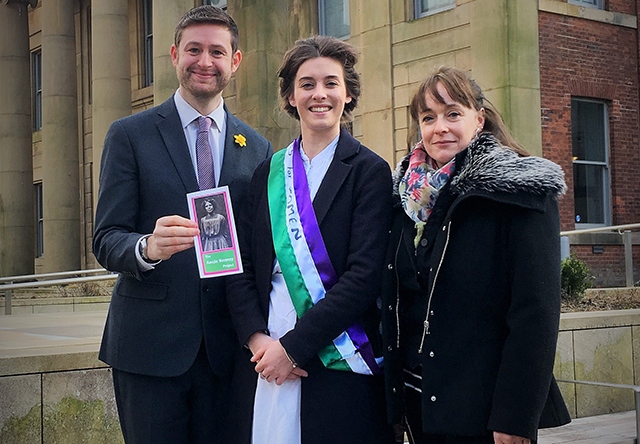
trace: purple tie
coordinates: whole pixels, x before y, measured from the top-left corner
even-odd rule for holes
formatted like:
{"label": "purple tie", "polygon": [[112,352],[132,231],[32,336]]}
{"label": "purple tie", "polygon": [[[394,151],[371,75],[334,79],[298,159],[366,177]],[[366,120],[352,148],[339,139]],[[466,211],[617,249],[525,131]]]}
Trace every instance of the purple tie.
{"label": "purple tie", "polygon": [[212,122],[211,118],[200,116],[198,119],[198,132],[196,142],[196,151],[199,189],[203,190],[213,188],[215,187],[215,181],[212,155],[209,140],[209,132]]}

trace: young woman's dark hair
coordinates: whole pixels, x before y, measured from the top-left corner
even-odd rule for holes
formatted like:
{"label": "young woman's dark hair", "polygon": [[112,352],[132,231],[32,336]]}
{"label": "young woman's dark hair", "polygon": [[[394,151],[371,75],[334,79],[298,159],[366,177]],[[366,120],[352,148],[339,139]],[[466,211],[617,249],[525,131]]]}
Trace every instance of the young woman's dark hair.
{"label": "young woman's dark hair", "polygon": [[319,57],[325,57],[333,59],[342,64],[343,68],[347,94],[352,100],[345,105],[341,121],[346,122],[353,120],[351,112],[357,105],[361,90],[360,78],[354,66],[357,62],[358,58],[355,48],[349,44],[336,38],[327,36],[315,36],[310,38],[297,41],[294,46],[285,54],[283,62],[278,72],[280,80],[280,96],[282,108],[291,116],[299,120],[298,110],[289,103],[289,99],[293,93],[295,77],[301,65],[308,60]]}

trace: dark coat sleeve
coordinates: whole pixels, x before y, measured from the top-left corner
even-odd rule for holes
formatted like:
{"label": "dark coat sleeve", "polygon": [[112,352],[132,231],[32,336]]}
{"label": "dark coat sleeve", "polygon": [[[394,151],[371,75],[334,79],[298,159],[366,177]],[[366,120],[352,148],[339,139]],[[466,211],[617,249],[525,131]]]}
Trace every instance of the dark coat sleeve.
{"label": "dark coat sleeve", "polygon": [[95,255],[99,263],[109,270],[121,272],[138,279],[143,278],[135,257],[134,246],[141,236],[153,230],[153,225],[141,226],[139,215],[140,202],[139,173],[136,156],[126,127],[120,121],[116,121],[111,126],[106,136],[102,155],[100,175],[100,188],[95,221],[95,229],[93,242]]}
{"label": "dark coat sleeve", "polygon": [[544,213],[530,210],[516,212],[511,225],[508,247],[511,278],[511,302],[506,321],[508,333],[504,343],[495,388],[488,429],[535,439],[537,434],[538,422],[548,396],[553,376],[553,368],[560,316],[560,253],[558,204],[555,198],[547,197]]}
{"label": "dark coat sleeve", "polygon": [[[227,299],[234,326],[241,344],[247,344],[251,335],[259,331],[267,331],[267,307],[261,306],[261,302],[270,288],[270,274],[268,287],[259,292],[256,266],[262,261],[268,262],[270,257],[273,266],[273,251],[269,229],[265,230],[268,225],[268,214],[266,206],[266,181],[270,162],[267,160],[257,167],[248,190],[247,197],[242,203],[239,209],[238,226],[238,236],[244,273],[227,277]],[[265,282],[266,277],[262,277],[263,287]],[[259,257],[258,264],[255,257]],[[263,266],[265,270],[265,275],[267,267]],[[267,218],[266,222],[263,217]]]}

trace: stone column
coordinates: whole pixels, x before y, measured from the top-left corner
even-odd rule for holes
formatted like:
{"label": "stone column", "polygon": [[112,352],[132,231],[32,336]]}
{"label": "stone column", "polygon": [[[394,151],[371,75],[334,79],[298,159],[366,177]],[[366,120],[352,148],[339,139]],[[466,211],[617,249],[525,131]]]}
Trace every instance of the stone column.
{"label": "stone column", "polygon": [[0,276],[32,274],[34,270],[34,210],[32,168],[32,139],[29,36],[27,11],[28,1],[7,1],[0,3],[0,77],[1,81],[0,92],[0,215]]}
{"label": "stone column", "polygon": [[78,116],[74,6],[74,0],[46,0],[42,5],[43,24],[42,31],[42,62],[43,76],[42,91],[43,119],[42,138],[44,242],[44,272],[72,270],[80,269],[80,205],[78,131]]}
{"label": "stone column", "polygon": [[279,81],[277,75],[284,54],[298,39],[308,37],[318,32],[317,2],[296,0],[250,2],[235,0],[228,0],[228,13],[233,17],[239,28],[239,47],[243,54],[243,59],[238,70],[223,93],[227,105],[233,113],[253,127],[271,141],[275,150],[288,145],[299,133],[299,123],[279,108]]}
{"label": "stone column", "polygon": [[487,96],[500,111],[514,136],[530,153],[541,156],[542,152],[541,108],[538,30],[538,2],[534,0],[511,1],[495,0],[474,0],[470,28],[473,36],[471,40],[472,74],[484,90]]}
{"label": "stone column", "polygon": [[184,14],[195,5],[193,0],[153,0],[152,12],[153,28],[153,60],[154,104],[157,105],[163,102],[173,94],[178,87],[178,83],[175,71],[171,61],[170,52],[170,48],[174,40],[174,30],[177,23]]}
{"label": "stone column", "polygon": [[96,204],[98,193],[100,164],[104,139],[111,123],[120,118],[131,114],[131,77],[129,53],[129,27],[128,0],[93,1],[92,8],[92,83],[93,99],[92,103],[93,171],[93,200]]}
{"label": "stone column", "polygon": [[[370,85],[361,96],[359,104],[353,113],[361,115],[361,119],[357,119],[354,123],[354,136],[358,137],[364,144],[376,152],[392,165],[396,162],[395,156],[396,150],[405,148],[404,140],[399,143],[400,147],[394,147],[394,131],[396,127],[394,116],[393,86],[393,62],[391,45],[386,42],[392,42],[392,25],[393,21],[392,12],[388,0],[356,0],[350,2],[351,18],[358,17],[359,20],[351,20],[351,37],[349,42],[358,48],[360,56],[356,69],[361,75],[362,85]],[[367,13],[376,10],[375,14]]]}

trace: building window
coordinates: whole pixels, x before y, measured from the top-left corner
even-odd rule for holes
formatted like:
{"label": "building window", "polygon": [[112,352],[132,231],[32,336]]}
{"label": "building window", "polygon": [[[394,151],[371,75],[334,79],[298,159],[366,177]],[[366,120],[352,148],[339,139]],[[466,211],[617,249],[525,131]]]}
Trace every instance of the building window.
{"label": "building window", "polygon": [[143,42],[143,55],[142,59],[144,63],[143,72],[143,87],[149,86],[153,84],[153,38],[152,15],[152,0],[144,0],[143,3],[142,20]]}
{"label": "building window", "polygon": [[92,39],[92,35],[91,6],[87,6],[86,11],[87,35],[87,72],[88,84],[87,99],[89,104],[93,103],[92,102]]}
{"label": "building window", "polygon": [[582,225],[607,225],[611,224],[609,171],[607,109],[606,104],[595,100],[579,99],[574,98],[571,102],[573,170],[574,188],[575,222]]}
{"label": "building window", "polygon": [[32,75],[33,99],[33,107],[32,111],[33,115],[33,131],[40,131],[42,128],[42,63],[41,50],[31,53]]}
{"label": "building window", "polygon": [[415,0],[415,17],[418,18],[433,14],[454,8],[456,4],[456,0]]}
{"label": "building window", "polygon": [[42,257],[44,252],[44,244],[43,221],[43,191],[42,182],[35,184],[36,224],[36,257]]}
{"label": "building window", "polygon": [[203,0],[202,4],[205,5],[210,5],[219,7],[225,10],[227,9],[227,0]]}
{"label": "building window", "polygon": [[603,0],[568,0],[568,3],[571,4],[598,9],[603,9],[604,5],[603,4]]}
{"label": "building window", "polygon": [[344,39],[349,37],[350,33],[350,25],[349,4],[349,0],[319,0],[318,4],[319,12],[319,34],[326,35]]}

